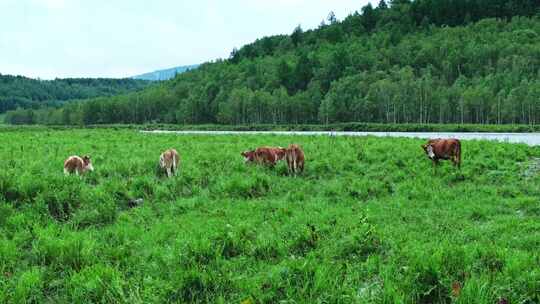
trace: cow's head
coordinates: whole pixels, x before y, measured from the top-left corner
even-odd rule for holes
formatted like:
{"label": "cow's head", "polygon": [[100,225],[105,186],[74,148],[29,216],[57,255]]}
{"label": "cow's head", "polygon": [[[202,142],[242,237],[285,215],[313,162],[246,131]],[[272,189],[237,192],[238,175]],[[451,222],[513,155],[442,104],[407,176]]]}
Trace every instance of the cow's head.
{"label": "cow's head", "polygon": [[255,151],[253,150],[249,150],[251,151],[245,151],[240,154],[244,157],[245,164],[246,163],[255,161]]}
{"label": "cow's head", "polygon": [[92,165],[90,156],[86,155],[82,157],[84,165],[84,170],[87,171],[92,171],[94,170],[93,165]]}
{"label": "cow's head", "polygon": [[158,166],[158,168],[165,169],[166,166],[165,161],[165,153],[162,153],[160,156]]}
{"label": "cow's head", "polygon": [[428,158],[433,159],[435,156],[434,150],[432,145],[430,144],[426,144],[422,145],[422,149],[423,148],[425,152],[428,157]]}

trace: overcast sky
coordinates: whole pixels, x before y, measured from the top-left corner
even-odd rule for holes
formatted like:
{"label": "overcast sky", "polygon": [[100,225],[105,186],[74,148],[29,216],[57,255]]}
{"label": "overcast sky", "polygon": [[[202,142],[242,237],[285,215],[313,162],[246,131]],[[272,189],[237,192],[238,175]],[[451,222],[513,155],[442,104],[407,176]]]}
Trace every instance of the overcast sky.
{"label": "overcast sky", "polygon": [[200,63],[219,58],[227,58],[234,47],[239,47],[265,35],[291,33],[296,25],[301,24],[304,29],[315,28],[332,10],[340,20],[367,4],[368,0],[200,0],[193,1],[167,0],[0,0],[0,73],[22,75],[46,79],[72,77],[125,77],[170,67]]}

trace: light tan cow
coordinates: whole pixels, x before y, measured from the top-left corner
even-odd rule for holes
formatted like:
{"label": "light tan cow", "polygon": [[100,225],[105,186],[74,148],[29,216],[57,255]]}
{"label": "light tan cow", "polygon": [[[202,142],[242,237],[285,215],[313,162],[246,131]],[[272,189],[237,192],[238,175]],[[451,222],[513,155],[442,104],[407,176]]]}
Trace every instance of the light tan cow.
{"label": "light tan cow", "polygon": [[300,146],[296,144],[290,144],[288,148],[286,149],[285,150],[285,158],[287,162],[288,168],[288,172],[291,173],[291,172],[295,174],[295,175],[299,172],[303,172],[304,168],[304,153]]}
{"label": "light tan cow", "polygon": [[175,176],[177,173],[180,161],[180,157],[177,151],[176,150],[171,148],[165,151],[160,155],[159,162],[159,166],[161,170],[165,170],[167,177],[171,177],[174,173]]}
{"label": "light tan cow", "polygon": [[66,159],[64,163],[64,174],[68,175],[69,174],[75,173],[77,175],[81,175],[86,172],[88,171],[92,171],[94,170],[93,166],[91,162],[90,156],[87,155],[82,157],[76,156],[71,156]]}

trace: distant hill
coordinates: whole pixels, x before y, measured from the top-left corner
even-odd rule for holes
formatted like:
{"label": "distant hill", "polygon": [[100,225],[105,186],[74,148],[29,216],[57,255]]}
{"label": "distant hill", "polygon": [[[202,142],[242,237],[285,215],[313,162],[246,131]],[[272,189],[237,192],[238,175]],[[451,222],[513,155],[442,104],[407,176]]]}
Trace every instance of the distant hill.
{"label": "distant hill", "polygon": [[138,91],[149,86],[152,82],[127,78],[121,79],[99,78],[72,78],[48,80],[44,80],[34,79],[22,76],[4,75],[0,74],[0,113],[19,108],[27,109],[30,108],[35,109],[47,106],[58,106],[69,100],[76,100],[100,97],[106,97]]}
{"label": "distant hill", "polygon": [[168,69],[160,70],[139,75],[131,77],[133,79],[145,80],[154,81],[161,81],[170,79],[175,77],[176,74],[180,74],[189,70],[195,69],[200,65],[196,64],[196,65],[181,66]]}

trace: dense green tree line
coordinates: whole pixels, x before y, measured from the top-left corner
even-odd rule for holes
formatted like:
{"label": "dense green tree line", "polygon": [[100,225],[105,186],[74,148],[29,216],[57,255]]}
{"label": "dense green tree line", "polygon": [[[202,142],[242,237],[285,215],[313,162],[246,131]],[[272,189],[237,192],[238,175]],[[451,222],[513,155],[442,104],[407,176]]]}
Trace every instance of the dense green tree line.
{"label": "dense green tree line", "polygon": [[116,79],[100,78],[96,79],[88,78],[75,78],[48,80],[41,80],[18,76],[0,75],[0,113],[19,108],[26,109],[30,108],[35,109],[48,106],[59,106],[65,101],[69,100],[93,98],[101,96],[110,96],[140,90],[150,85],[145,81],[129,79]]}
{"label": "dense green tree line", "polygon": [[20,121],[53,124],[143,123],[154,122],[188,124],[211,123],[234,124],[269,123],[277,124],[290,123],[376,122],[383,123],[512,123],[537,124],[540,120],[540,2],[523,0],[506,1],[492,0],[419,0],[415,1],[395,0],[388,3],[383,1],[375,8],[369,5],[339,22],[332,13],[317,29],[305,31],[299,26],[291,34],[263,38],[232,52],[229,59],[204,64],[196,70],[179,75],[174,79],[139,92],[69,104],[62,108],[10,112],[6,117],[7,122]]}

